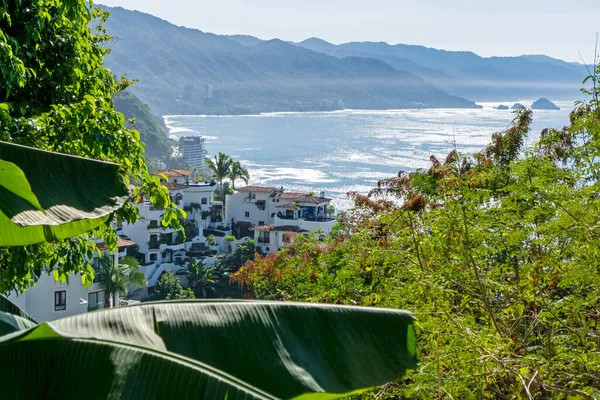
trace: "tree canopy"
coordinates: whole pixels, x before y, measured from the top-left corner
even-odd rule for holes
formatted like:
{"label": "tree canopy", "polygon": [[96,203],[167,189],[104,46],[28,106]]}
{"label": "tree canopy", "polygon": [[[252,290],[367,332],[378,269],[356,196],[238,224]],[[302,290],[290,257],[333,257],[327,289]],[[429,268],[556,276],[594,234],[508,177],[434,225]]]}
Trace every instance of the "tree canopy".
{"label": "tree canopy", "polygon": [[[159,179],[149,175],[139,134],[136,130],[126,129],[124,116],[114,110],[113,97],[131,83],[126,79],[115,79],[111,71],[103,67],[103,59],[109,51],[110,40],[102,26],[109,14],[83,0],[62,1],[0,0],[0,140],[57,152],[116,163],[120,166],[119,173],[125,182],[136,181],[139,185],[132,197],[146,196],[159,208],[166,208],[162,223],[178,226],[182,213],[170,200],[168,190],[161,185]],[[81,274],[83,282],[90,283],[93,270],[88,262],[95,247],[89,236],[104,238],[109,250],[116,246],[116,234],[108,222],[89,233],[75,238],[58,240],[48,243],[0,249],[0,292],[25,289],[34,283],[44,270],[56,268],[58,279],[66,280],[70,271]],[[140,215],[129,201],[114,214],[117,222],[134,222]]]}

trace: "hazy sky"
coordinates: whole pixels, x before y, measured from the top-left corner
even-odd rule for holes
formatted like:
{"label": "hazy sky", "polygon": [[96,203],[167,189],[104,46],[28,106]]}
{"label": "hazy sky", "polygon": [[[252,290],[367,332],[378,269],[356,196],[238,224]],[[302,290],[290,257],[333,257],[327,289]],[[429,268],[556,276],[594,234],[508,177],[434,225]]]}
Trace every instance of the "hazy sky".
{"label": "hazy sky", "polygon": [[483,56],[533,54],[545,54],[570,61],[579,61],[579,51],[587,62],[592,62],[596,32],[600,31],[600,0],[355,0],[103,0],[103,4],[144,11],[179,25],[220,34],[247,34],[266,39],[276,38],[298,41],[314,36],[336,43],[352,41],[385,41],[391,43],[417,44],[452,50],[471,50]]}

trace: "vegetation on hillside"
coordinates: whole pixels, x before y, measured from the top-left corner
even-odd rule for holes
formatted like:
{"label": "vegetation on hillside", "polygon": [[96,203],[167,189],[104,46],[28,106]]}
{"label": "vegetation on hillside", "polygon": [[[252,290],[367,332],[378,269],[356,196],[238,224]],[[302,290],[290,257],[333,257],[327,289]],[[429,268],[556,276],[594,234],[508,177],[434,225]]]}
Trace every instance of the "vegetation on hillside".
{"label": "vegetation on hillside", "polygon": [[171,145],[167,136],[166,128],[158,117],[154,116],[148,106],[144,104],[129,90],[118,93],[113,100],[114,104],[115,110],[123,114],[126,120],[126,127],[137,130],[140,134],[141,142],[145,144],[145,153],[146,157],[150,157],[165,161],[168,160],[172,152]]}
{"label": "vegetation on hillside", "polygon": [[577,104],[567,128],[544,131],[535,149],[522,148],[531,122],[531,110],[519,109],[511,128],[492,136],[491,144],[472,158],[454,151],[441,160],[431,155],[431,169],[399,173],[397,177],[382,180],[368,196],[352,193],[356,207],[344,214],[336,233],[325,246],[313,239],[297,239],[295,247],[247,261],[232,280],[250,289],[255,298],[275,299],[410,309],[416,316],[420,343],[420,367],[405,378],[378,391],[376,398],[445,399],[515,398],[543,399],[591,399],[600,396],[600,230],[600,178],[600,91],[596,89],[600,70],[588,79],[595,88],[584,92],[589,101]]}

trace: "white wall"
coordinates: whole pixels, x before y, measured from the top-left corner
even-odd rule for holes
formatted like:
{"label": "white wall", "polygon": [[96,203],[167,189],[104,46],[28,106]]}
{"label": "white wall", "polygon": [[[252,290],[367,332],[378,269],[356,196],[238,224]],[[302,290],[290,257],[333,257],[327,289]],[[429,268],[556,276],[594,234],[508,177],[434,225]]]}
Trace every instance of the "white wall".
{"label": "white wall", "polygon": [[[69,316],[86,313],[88,309],[88,304],[83,302],[88,302],[88,294],[94,292],[102,290],[96,282],[88,289],[81,283],[81,277],[77,274],[70,274],[69,283],[54,282],[53,276],[44,274],[34,287],[30,288],[25,292],[19,295],[13,293],[9,294],[8,298],[20,307],[38,322],[49,321]],[[66,291],[66,309],[62,311],[55,311],[54,293],[62,290]]]}

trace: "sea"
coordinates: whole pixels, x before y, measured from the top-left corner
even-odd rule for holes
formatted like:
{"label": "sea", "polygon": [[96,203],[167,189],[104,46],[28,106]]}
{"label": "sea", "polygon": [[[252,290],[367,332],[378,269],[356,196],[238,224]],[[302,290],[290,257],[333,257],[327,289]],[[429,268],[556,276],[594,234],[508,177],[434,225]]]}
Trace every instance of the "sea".
{"label": "sea", "polygon": [[[171,138],[176,139],[182,136],[200,135],[206,138],[206,148],[210,157],[221,151],[239,162],[250,171],[250,184],[283,187],[288,191],[325,192],[338,210],[348,208],[351,204],[346,194],[350,191],[366,193],[375,186],[379,179],[394,176],[400,171],[409,171],[430,167],[429,156],[435,155],[442,160],[453,148],[464,154],[475,154],[487,145],[492,134],[507,129],[515,117],[512,111],[494,109],[500,104],[511,106],[515,102],[485,102],[482,109],[415,109],[393,110],[344,110],[331,112],[271,113],[256,115],[211,116],[207,115],[169,115],[163,117]],[[560,128],[569,123],[569,114],[574,106],[574,101],[557,101],[560,110],[534,110],[532,128],[525,145],[531,149],[543,128]],[[518,102],[530,107],[532,101],[523,100]]]}

